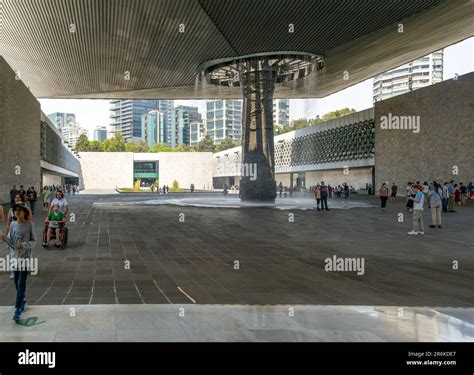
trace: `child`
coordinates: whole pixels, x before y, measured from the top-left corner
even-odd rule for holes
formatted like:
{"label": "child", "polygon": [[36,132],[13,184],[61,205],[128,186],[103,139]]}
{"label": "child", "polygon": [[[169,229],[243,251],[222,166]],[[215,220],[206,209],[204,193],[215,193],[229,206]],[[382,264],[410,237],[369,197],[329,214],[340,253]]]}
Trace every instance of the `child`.
{"label": "child", "polygon": [[51,238],[52,231],[55,230],[56,244],[53,246],[58,247],[61,245],[60,240],[60,232],[66,220],[63,212],[59,211],[59,205],[55,204],[52,207],[52,211],[45,220],[45,223],[48,224],[47,237],[47,242],[43,243],[43,247],[49,247],[49,245]]}
{"label": "child", "polygon": [[423,187],[418,184],[414,184],[416,185],[412,185],[412,189],[416,194],[414,198],[410,197],[413,201],[413,230],[407,234],[411,235],[424,235],[424,229],[422,217],[423,213],[424,198],[425,198],[424,194],[422,191]]}
{"label": "child", "polygon": [[30,212],[28,207],[23,203],[17,203],[12,207],[16,220],[11,222],[8,235],[0,234],[0,240],[5,241],[10,249],[10,253],[13,257],[12,268],[14,268],[14,281],[16,289],[16,296],[15,311],[13,319],[17,322],[20,320],[20,317],[26,306],[25,292],[26,290],[26,283],[29,269],[19,262],[31,259],[31,251],[36,242],[36,238],[33,228],[33,223],[29,220]]}

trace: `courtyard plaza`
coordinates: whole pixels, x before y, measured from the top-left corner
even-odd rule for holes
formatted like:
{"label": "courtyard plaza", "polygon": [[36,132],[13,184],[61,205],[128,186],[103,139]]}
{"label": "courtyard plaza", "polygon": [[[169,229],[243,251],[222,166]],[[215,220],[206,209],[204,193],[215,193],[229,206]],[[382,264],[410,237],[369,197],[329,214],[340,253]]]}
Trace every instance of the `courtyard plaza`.
{"label": "courtyard plaza", "polygon": [[[386,211],[381,211],[377,197],[352,195],[348,200],[329,199],[330,211],[315,211],[315,200],[308,197],[278,198],[273,208],[241,207],[236,194],[223,198],[221,193],[131,194],[82,194],[67,198],[75,221],[69,223],[69,243],[65,250],[41,247],[42,224],[45,214],[38,205],[35,219],[38,242],[33,254],[38,257],[39,274],[28,278],[27,296],[29,305],[24,315],[25,322],[31,317],[31,326],[15,325],[11,318],[15,294],[8,272],[0,272],[0,340],[7,341],[451,341],[474,341],[474,300],[472,274],[474,270],[472,218],[473,202],[457,209],[457,213],[443,214],[443,229],[430,229],[430,210],[424,212],[425,236],[408,236],[411,226],[411,214],[405,210],[405,198],[389,203]],[[339,258],[364,258],[364,272],[325,271],[326,259]],[[219,206],[224,198],[233,209]],[[398,222],[399,213],[404,213],[404,222]]]}
{"label": "courtyard plaza", "polygon": [[[380,211],[378,198],[354,195],[349,198],[350,204],[363,203],[368,207],[346,209],[348,201],[332,199],[329,203],[332,211],[316,211],[314,199],[306,199],[313,209],[292,209],[252,208],[214,208],[148,203],[158,199],[164,201],[191,196],[177,193],[168,195],[146,194],[81,195],[66,198],[70,201],[69,215],[74,214],[74,222],[68,222],[69,242],[65,250],[53,248],[45,249],[41,246],[44,213],[38,203],[35,225],[38,242],[33,254],[38,257],[39,275],[29,277],[27,294],[30,305],[95,304],[174,304],[180,303],[272,305],[287,304],[425,306],[474,307],[474,299],[472,275],[474,270],[472,218],[474,213],[472,200],[454,213],[443,214],[443,229],[427,228],[431,221],[429,208],[424,211],[425,236],[407,236],[411,228],[411,214],[405,210],[405,198],[398,198],[396,203],[389,202],[386,211]],[[340,258],[364,258],[364,272],[325,271],[326,259]],[[14,288],[7,271],[0,274],[0,305],[11,306],[15,297]],[[201,194],[210,202],[222,199],[222,194]],[[229,202],[239,203],[237,196],[228,196]],[[404,221],[399,223],[399,213],[404,213]]]}

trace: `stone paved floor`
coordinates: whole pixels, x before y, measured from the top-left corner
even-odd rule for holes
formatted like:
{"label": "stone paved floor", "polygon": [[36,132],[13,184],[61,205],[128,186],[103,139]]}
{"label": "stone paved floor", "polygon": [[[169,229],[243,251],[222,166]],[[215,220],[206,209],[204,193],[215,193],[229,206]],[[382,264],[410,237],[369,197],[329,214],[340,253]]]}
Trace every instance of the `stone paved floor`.
{"label": "stone paved floor", "polygon": [[[404,308],[377,306],[237,306],[207,305],[119,305],[48,306],[32,306],[24,313],[24,320],[38,318],[33,326],[15,324],[11,319],[11,308],[0,307],[0,342],[184,342],[354,342],[474,342],[474,309],[434,308]],[[459,318],[463,311],[467,317]]]}
{"label": "stone paved floor", "polygon": [[[424,306],[474,307],[474,233],[472,224],[474,216],[474,201],[454,213],[443,215],[443,229],[426,229],[426,236],[411,237],[406,234],[411,228],[411,218],[407,214],[403,223],[397,222],[397,213],[404,212],[404,202],[389,204],[385,213],[376,208],[334,209],[326,213],[313,210],[281,210],[258,208],[233,209],[184,207],[169,205],[150,206],[138,204],[143,200],[150,200],[150,195],[86,195],[69,198],[76,221],[69,224],[70,242],[66,250],[35,248],[35,255],[39,256],[40,273],[29,278],[27,295],[31,305],[121,304],[181,304],[185,303],[212,304],[273,304]],[[364,257],[366,274],[359,276],[353,272],[325,272],[325,259],[334,255],[341,257]],[[14,288],[7,272],[0,272],[0,305],[13,305]],[[376,198],[359,198],[369,203],[378,204]],[[429,212],[425,211],[425,225],[429,224]],[[459,262],[459,269],[453,270],[453,261]],[[239,261],[239,270],[234,269],[235,261]],[[294,214],[294,222],[289,221],[289,214]],[[130,261],[130,269],[126,269],[125,261]],[[37,225],[38,237],[43,227]]]}

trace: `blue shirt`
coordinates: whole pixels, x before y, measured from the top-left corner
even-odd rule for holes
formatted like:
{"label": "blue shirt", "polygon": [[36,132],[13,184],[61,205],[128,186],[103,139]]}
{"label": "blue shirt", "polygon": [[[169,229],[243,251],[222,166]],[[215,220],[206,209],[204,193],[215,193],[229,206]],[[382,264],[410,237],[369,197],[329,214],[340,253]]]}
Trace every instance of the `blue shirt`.
{"label": "blue shirt", "polygon": [[418,192],[415,197],[416,200],[420,200],[420,202],[418,204],[415,200],[414,203],[414,207],[413,205],[414,210],[423,210],[424,199],[424,195],[422,192]]}

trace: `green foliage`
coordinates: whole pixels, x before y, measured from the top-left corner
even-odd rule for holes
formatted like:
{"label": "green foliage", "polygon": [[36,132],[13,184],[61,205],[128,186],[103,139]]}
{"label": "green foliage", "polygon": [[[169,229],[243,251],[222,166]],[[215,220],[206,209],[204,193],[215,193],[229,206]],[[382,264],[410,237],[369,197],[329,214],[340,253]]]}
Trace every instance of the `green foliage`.
{"label": "green foliage", "polygon": [[213,142],[213,139],[208,135],[207,135],[202,139],[201,140],[196,147],[196,151],[201,152],[215,152],[215,146]]}
{"label": "green foliage", "polygon": [[125,150],[128,152],[140,153],[149,152],[149,148],[146,142],[144,141],[130,141],[132,142],[127,142],[125,145]]}
{"label": "green foliage", "polygon": [[165,143],[156,143],[150,150],[149,148],[149,152],[154,152],[152,153],[161,152],[170,152],[173,150]]}
{"label": "green foliage", "polygon": [[141,191],[141,180],[139,179],[137,179],[134,183],[133,191]]}
{"label": "green foliage", "polygon": [[187,145],[180,145],[170,150],[173,152],[192,152],[196,151],[193,146]]}
{"label": "green foliage", "polygon": [[92,152],[98,152],[103,151],[103,142],[97,141],[89,141],[89,151]]}
{"label": "green foliage", "polygon": [[75,151],[78,152],[86,152],[90,151],[89,141],[87,135],[83,134],[81,134],[78,139],[75,146]]}
{"label": "green foliage", "polygon": [[356,112],[356,110],[352,108],[351,109],[347,108],[344,108],[327,113],[320,118],[319,116],[313,119],[300,119],[294,120],[288,124],[280,128],[275,128],[275,135],[282,134],[310,126],[318,125],[327,121],[331,120],[335,118],[342,117]]}
{"label": "green foliage", "polygon": [[237,145],[237,144],[231,137],[227,136],[222,140],[220,144],[215,147],[215,152],[218,152],[238,146]]}
{"label": "green foliage", "polygon": [[113,137],[105,140],[104,143],[104,147],[103,147],[105,152],[124,152],[126,147],[125,144],[125,140],[120,132],[116,132]]}
{"label": "green foliage", "polygon": [[178,189],[179,188],[179,184],[177,180],[174,180],[172,184],[172,188],[174,189]]}

